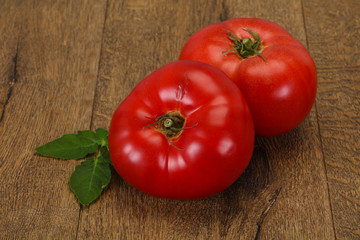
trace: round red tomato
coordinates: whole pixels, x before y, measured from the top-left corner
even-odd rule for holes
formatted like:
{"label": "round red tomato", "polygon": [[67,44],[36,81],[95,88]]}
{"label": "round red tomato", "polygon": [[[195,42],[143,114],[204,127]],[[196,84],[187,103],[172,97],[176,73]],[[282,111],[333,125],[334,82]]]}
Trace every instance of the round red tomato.
{"label": "round red tomato", "polygon": [[250,111],[244,98],[233,82],[221,71],[212,66],[202,63],[190,61],[178,61],[167,65],[155,71],[140,82],[123,102],[117,108],[112,118],[109,133],[109,147],[111,159],[117,172],[126,182],[140,190],[153,196],[177,199],[193,199],[206,197],[217,193],[228,187],[237,179],[247,166],[251,158],[254,142],[254,126]]}
{"label": "round red tomato", "polygon": [[283,134],[297,127],[306,117],[310,111],[315,100],[317,85],[317,77],[315,64],[304,46],[279,25],[275,23],[260,19],[237,18],[228,20],[224,22],[207,26],[196,33],[187,41],[180,55],[180,60],[192,60],[207,63],[220,69],[227,74],[232,81],[238,86],[244,95],[250,108],[254,121],[256,134],[262,136],[273,136]]}

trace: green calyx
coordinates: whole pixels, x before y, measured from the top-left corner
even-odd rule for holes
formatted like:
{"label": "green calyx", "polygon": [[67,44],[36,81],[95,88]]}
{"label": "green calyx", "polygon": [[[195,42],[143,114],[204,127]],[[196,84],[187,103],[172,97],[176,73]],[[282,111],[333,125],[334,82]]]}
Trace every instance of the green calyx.
{"label": "green calyx", "polygon": [[238,37],[231,32],[227,30],[225,30],[228,34],[228,38],[233,41],[232,48],[228,50],[222,52],[222,54],[226,56],[226,54],[230,52],[234,52],[242,58],[246,58],[257,55],[263,58],[266,64],[267,62],[265,58],[261,53],[262,49],[261,40],[258,34],[254,32],[247,28],[245,30],[249,32],[252,36],[254,38],[248,38],[242,39]]}

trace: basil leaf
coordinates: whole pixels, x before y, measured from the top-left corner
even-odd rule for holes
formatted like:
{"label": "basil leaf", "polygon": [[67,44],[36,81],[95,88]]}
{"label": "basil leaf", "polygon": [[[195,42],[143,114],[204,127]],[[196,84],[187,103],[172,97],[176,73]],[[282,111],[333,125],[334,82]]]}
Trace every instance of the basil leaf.
{"label": "basil leaf", "polygon": [[107,139],[108,135],[108,131],[104,129],[100,128],[98,128],[97,130],[96,128],[96,133],[95,133],[98,138],[102,140]]}
{"label": "basil leaf", "polygon": [[100,148],[100,153],[104,160],[105,161],[111,166],[112,166],[112,162],[110,156],[109,150],[107,146],[104,146]]}
{"label": "basil leaf", "polygon": [[92,132],[94,131],[88,130],[84,130],[86,131],[78,131],[77,137],[78,136],[80,138],[85,138],[89,140],[94,142],[95,144],[95,142],[99,144],[101,143],[100,139],[97,137],[96,133]]}
{"label": "basil leaf", "polygon": [[75,168],[75,170],[72,174],[69,181],[70,187],[75,194],[80,203],[84,205],[88,205],[96,199],[98,198],[104,188],[110,183],[111,175],[111,169],[107,161],[100,154],[96,159],[90,158],[83,162]]}
{"label": "basil leaf", "polygon": [[108,131],[104,129],[100,128],[99,127],[96,131],[96,135],[99,139],[100,141],[100,145],[102,146],[106,146],[108,149]]}
{"label": "basil leaf", "polygon": [[59,138],[55,140],[45,144],[35,149],[38,153],[44,156],[59,158],[66,159],[79,159],[83,158],[89,154],[96,152],[98,148],[105,140],[98,137],[93,131],[88,130],[86,131],[79,131],[78,134],[66,134]]}

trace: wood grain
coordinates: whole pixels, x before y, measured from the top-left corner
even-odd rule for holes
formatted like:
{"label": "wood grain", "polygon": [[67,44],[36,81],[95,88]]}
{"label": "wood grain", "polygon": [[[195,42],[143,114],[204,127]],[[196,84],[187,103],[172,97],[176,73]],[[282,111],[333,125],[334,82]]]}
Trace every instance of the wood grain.
{"label": "wood grain", "polygon": [[15,64],[17,56],[17,44],[19,35],[19,23],[21,8],[16,9],[17,5],[17,1],[7,1],[0,6],[0,23],[2,23],[0,26],[0,42],[2,43],[0,46],[0,107],[0,122],[2,121],[4,114],[4,110],[9,100],[9,96],[11,96],[13,87],[16,81],[15,70]]}
{"label": "wood grain", "polygon": [[[334,1],[294,0],[265,1],[257,0],[121,0],[98,1],[94,0],[69,1],[1,0],[0,6],[0,154],[0,239],[258,239],[360,239],[360,151],[360,60],[359,56],[360,20],[360,5],[357,0]],[[81,207],[68,187],[68,179],[78,162],[57,160],[38,156],[34,148],[66,133],[101,127],[108,129],[113,112],[139,81],[156,69],[177,59],[183,45],[192,34],[201,28],[234,17],[259,17],[279,23],[307,47],[318,68],[318,95],[312,111],[302,124],[290,133],[275,138],[257,138],[253,157],[247,170],[230,188],[210,198],[192,201],[181,201],[153,198],[133,188],[114,173],[111,183],[98,200],[88,207]]]}
{"label": "wood grain", "polygon": [[360,239],[360,233],[360,116],[360,64],[358,40],[360,36],[360,5],[358,1],[326,2],[311,0],[304,1],[305,17],[310,52],[313,56],[318,68],[318,85],[317,104],[320,133],[322,144],[323,156],[326,166],[326,171],[330,193],[329,193],[331,204],[336,237],[340,239]]}
{"label": "wood grain", "polygon": [[304,0],[304,20],[308,34],[309,50],[314,57],[318,68],[339,68],[355,66],[360,66],[360,50],[358,40],[360,37],[360,19],[359,15],[360,7],[359,1],[350,0],[338,1],[326,1]]}
{"label": "wood grain", "polygon": [[326,71],[320,69],[319,74],[319,86],[318,101],[319,121],[323,146],[330,192],[330,196],[335,227],[336,235],[339,239],[360,239],[360,233],[360,156],[360,116],[359,112],[360,106],[360,68],[352,70],[350,69]]}
{"label": "wood grain", "polygon": [[[1,143],[0,148],[0,193],[1,197],[0,230],[1,238],[8,239],[75,239],[79,214],[79,206],[68,185],[69,176],[77,163],[73,161],[62,161],[40,157],[34,154],[34,148],[66,133],[89,128],[98,66],[104,17],[104,4],[85,1],[65,1],[61,2],[45,1],[20,1],[16,3],[6,4],[1,13],[9,11],[9,19],[1,18],[1,26],[8,25],[5,31],[5,47],[1,48],[1,63],[6,65],[3,76],[7,77],[9,82],[13,82],[12,91],[8,96],[8,100],[0,126]],[[10,28],[14,24],[20,28],[19,32]],[[19,20],[12,20],[12,14]]]}

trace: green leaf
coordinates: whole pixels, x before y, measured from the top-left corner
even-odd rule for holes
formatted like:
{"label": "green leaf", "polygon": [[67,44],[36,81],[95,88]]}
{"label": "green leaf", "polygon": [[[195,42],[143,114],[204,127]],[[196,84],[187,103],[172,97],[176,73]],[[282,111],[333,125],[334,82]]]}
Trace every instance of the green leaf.
{"label": "green leaf", "polygon": [[111,177],[111,169],[107,161],[99,154],[98,159],[90,158],[78,165],[73,173],[70,178],[70,187],[75,194],[80,203],[84,205],[88,205],[89,204],[99,197],[103,189],[109,184]]}
{"label": "green leaf", "polygon": [[107,146],[104,146],[100,148],[100,153],[104,160],[105,161],[110,165],[112,166],[112,162],[110,156],[109,150]]}
{"label": "green leaf", "polygon": [[64,135],[60,138],[45,144],[35,149],[38,153],[44,156],[59,158],[66,159],[79,159],[83,158],[89,154],[96,152],[98,148],[105,140],[101,138],[95,133],[92,131],[88,130],[86,131],[79,131],[78,134],[68,134]]}
{"label": "green leaf", "polygon": [[97,137],[100,141],[101,146],[108,146],[108,131],[104,129],[100,128],[99,127],[96,131],[96,135]]}
{"label": "green leaf", "polygon": [[107,139],[108,135],[108,131],[104,129],[100,128],[98,128],[97,130],[96,128],[96,133],[95,133],[98,138],[101,139]]}

